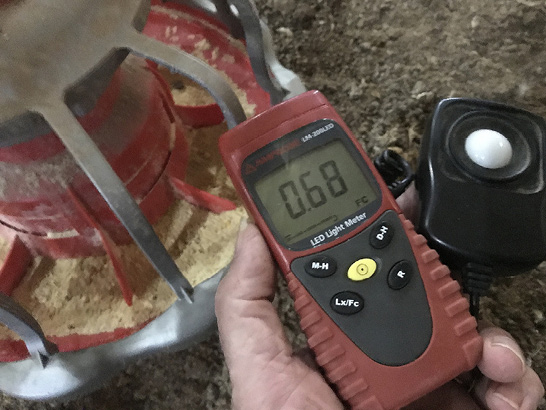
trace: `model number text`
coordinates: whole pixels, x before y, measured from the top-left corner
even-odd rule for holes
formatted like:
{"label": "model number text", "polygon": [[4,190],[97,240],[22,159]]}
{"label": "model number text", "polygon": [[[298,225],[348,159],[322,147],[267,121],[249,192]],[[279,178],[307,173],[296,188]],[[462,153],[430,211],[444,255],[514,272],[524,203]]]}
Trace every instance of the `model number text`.
{"label": "model number text", "polygon": [[333,123],[329,123],[309,133],[302,137],[301,136],[301,141],[304,142],[308,141],[315,137],[316,137],[333,128],[334,124]]}

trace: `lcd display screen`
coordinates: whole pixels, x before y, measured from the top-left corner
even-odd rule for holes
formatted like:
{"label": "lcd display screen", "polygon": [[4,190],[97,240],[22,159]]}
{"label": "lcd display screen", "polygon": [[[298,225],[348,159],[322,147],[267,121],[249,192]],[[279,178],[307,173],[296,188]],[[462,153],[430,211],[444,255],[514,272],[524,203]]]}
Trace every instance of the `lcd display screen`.
{"label": "lcd display screen", "polygon": [[357,163],[340,140],[333,140],[285,163],[260,179],[255,184],[256,193],[269,215],[274,227],[283,238],[286,244],[290,245],[316,234],[328,227],[354,214],[377,198],[377,194]]}

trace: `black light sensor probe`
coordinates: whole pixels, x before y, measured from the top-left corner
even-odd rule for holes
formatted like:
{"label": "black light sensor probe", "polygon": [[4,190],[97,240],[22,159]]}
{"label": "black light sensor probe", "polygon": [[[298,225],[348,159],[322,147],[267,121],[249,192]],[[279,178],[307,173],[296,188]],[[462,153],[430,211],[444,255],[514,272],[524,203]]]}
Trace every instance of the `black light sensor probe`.
{"label": "black light sensor probe", "polygon": [[438,251],[443,261],[452,269],[462,270],[463,285],[471,298],[471,312],[477,316],[479,305],[479,297],[487,292],[493,277],[514,275],[528,271],[546,259],[545,176],[545,160],[546,122],[541,117],[520,109],[493,102],[467,99],[445,99],[438,104],[423,138],[416,181],[421,203],[418,230],[428,239],[430,246]]}

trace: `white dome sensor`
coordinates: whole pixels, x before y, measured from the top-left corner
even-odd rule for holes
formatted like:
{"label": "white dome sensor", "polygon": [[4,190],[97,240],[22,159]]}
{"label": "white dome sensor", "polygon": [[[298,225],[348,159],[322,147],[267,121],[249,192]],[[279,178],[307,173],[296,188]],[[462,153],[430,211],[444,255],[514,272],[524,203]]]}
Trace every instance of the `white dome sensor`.
{"label": "white dome sensor", "polygon": [[505,136],[498,132],[490,129],[480,129],[470,133],[465,142],[465,151],[473,162],[482,167],[490,169],[499,169],[509,164],[513,153],[512,147],[509,141]]}

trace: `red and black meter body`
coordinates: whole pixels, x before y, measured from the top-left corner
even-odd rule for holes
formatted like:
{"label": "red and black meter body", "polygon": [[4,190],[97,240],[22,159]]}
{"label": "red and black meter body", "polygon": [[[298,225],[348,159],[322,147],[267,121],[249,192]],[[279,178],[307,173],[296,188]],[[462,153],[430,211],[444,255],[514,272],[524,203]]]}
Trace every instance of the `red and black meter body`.
{"label": "red and black meter body", "polygon": [[220,139],[220,152],[235,187],[265,238],[288,283],[304,331],[320,365],[331,382],[336,385],[339,396],[355,409],[394,409],[402,407],[476,365],[481,355],[482,342],[476,330],[476,321],[469,313],[467,300],[461,295],[458,283],[451,278],[447,267],[440,263],[437,253],[429,248],[424,237],[416,233],[411,222],[405,219],[387,187],[360,145],[325,97],[317,91],[311,91],[282,103],[226,132]]}

